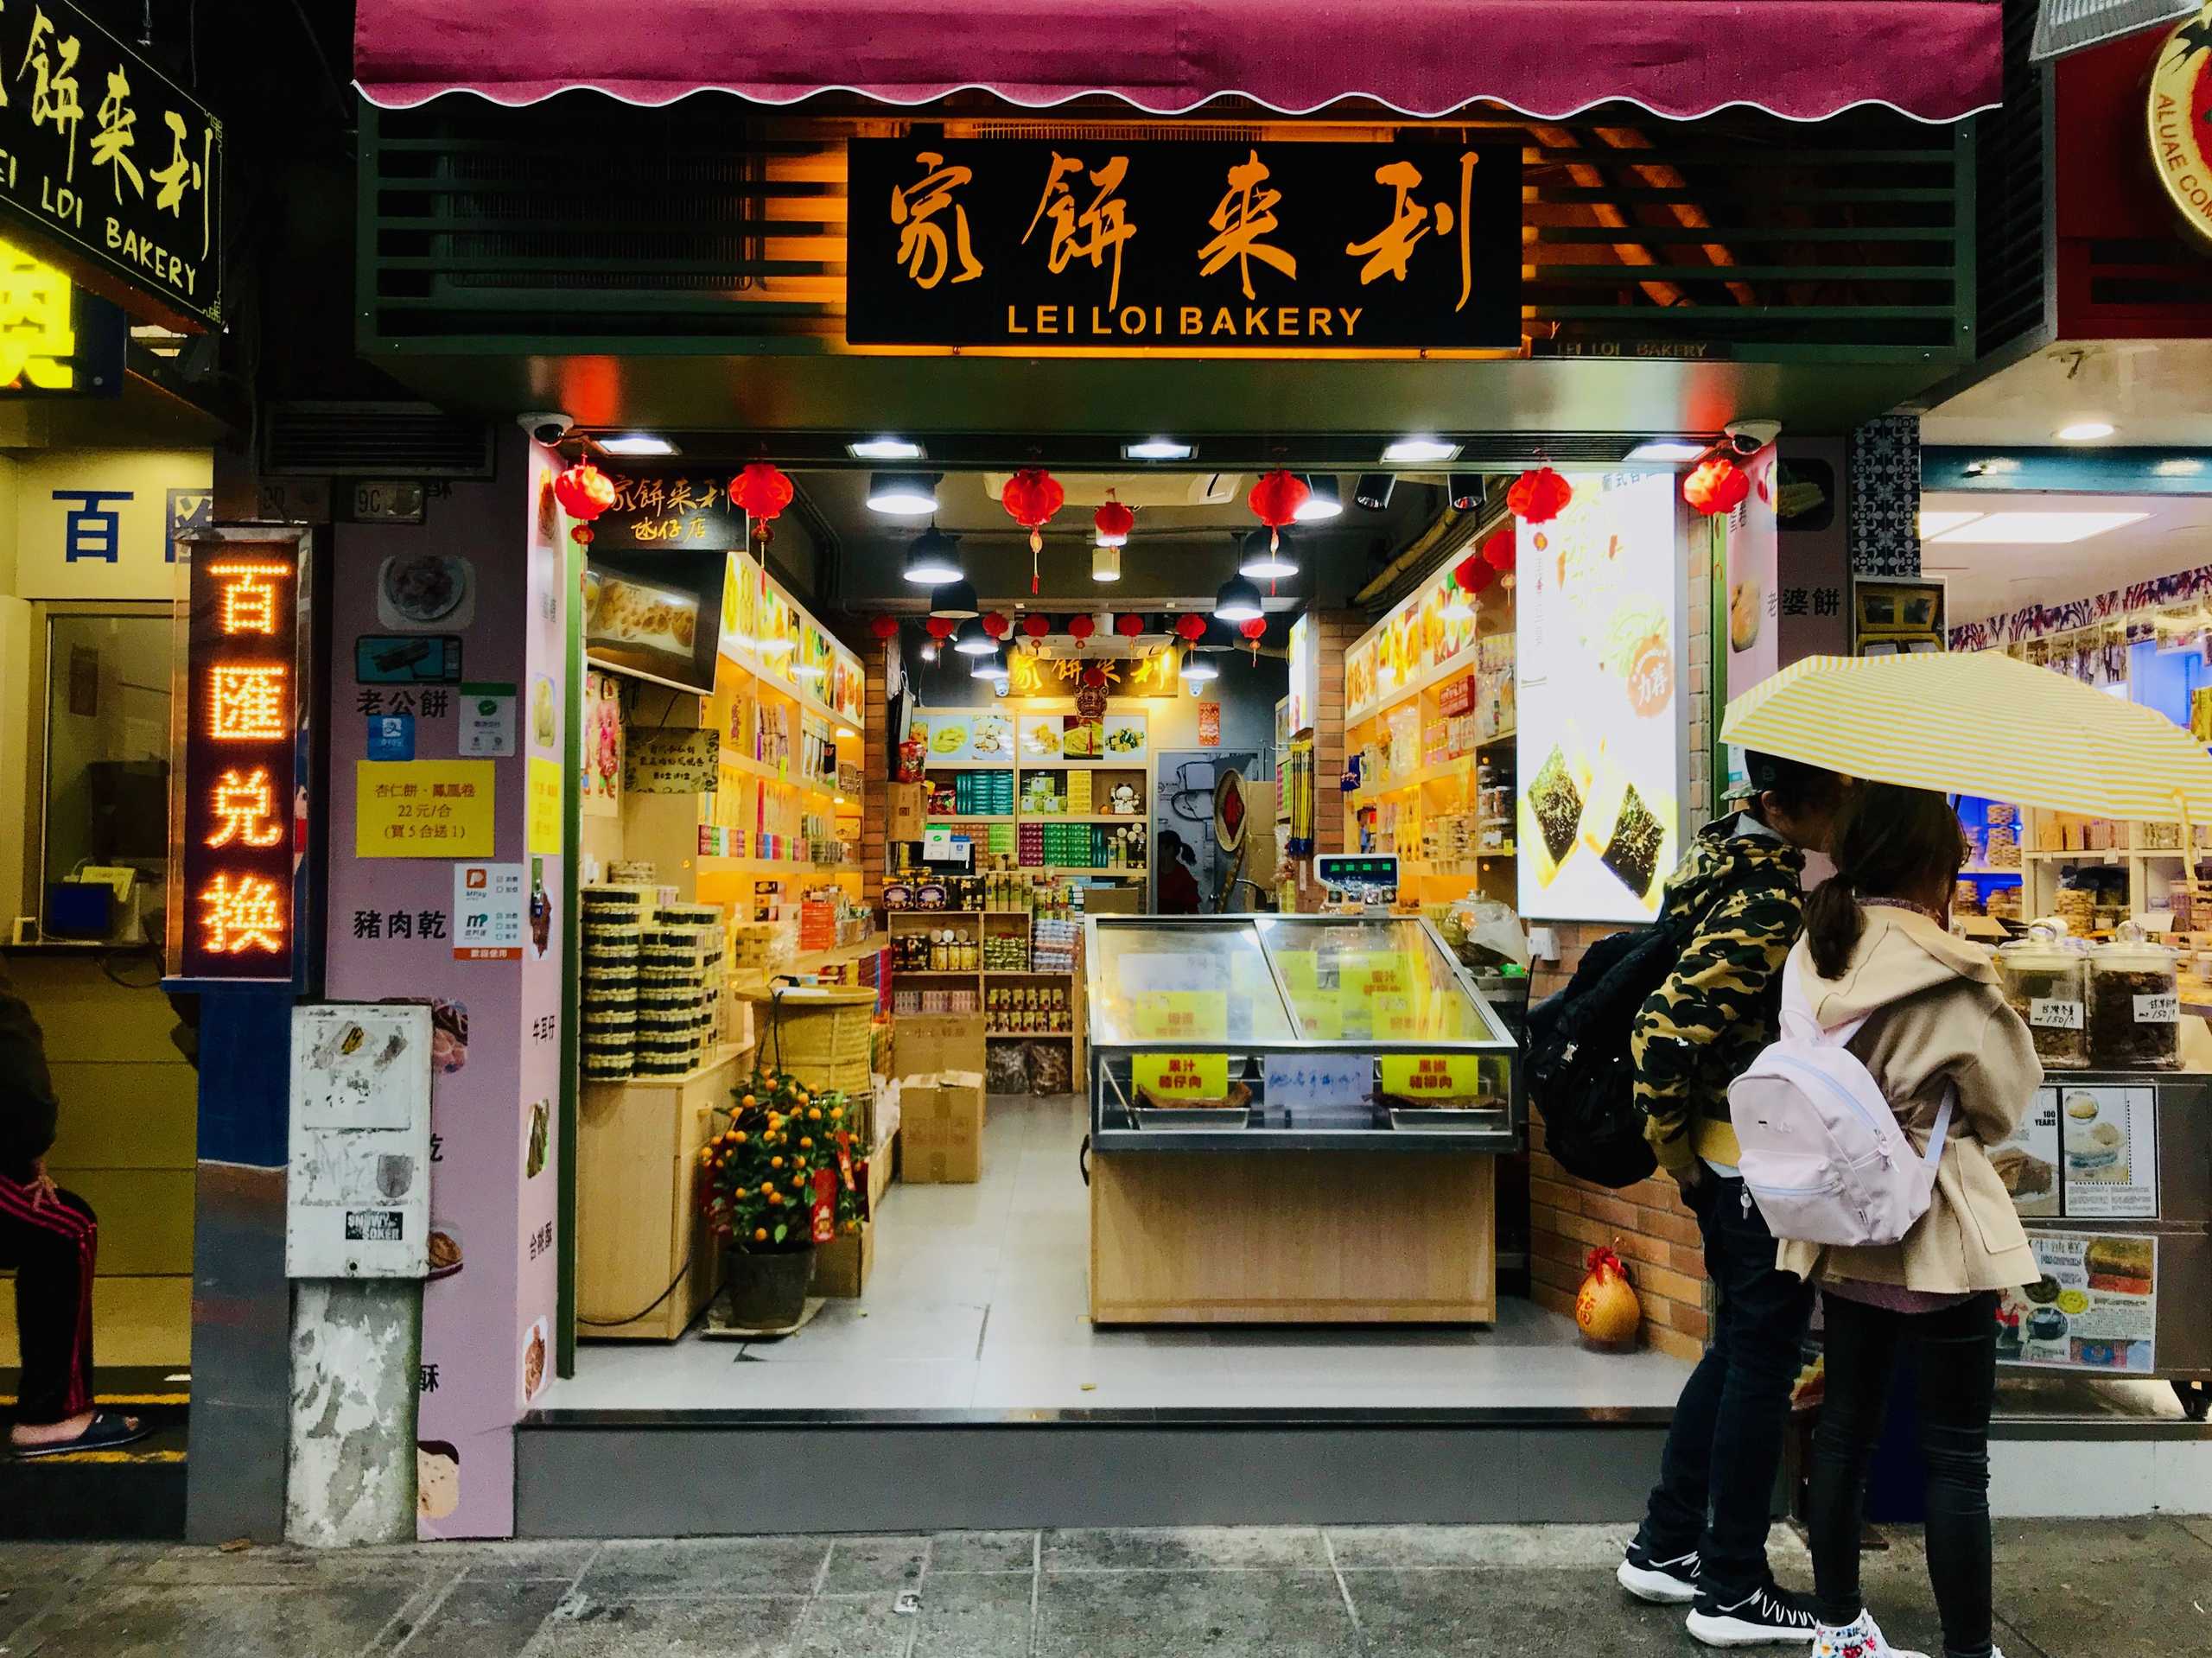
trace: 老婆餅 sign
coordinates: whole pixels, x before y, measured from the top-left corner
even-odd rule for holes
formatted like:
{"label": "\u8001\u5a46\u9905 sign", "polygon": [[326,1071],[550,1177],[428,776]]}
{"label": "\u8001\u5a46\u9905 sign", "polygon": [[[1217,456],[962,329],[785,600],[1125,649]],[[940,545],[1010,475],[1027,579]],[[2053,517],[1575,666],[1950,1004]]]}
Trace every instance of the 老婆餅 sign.
{"label": "\u8001\u5a46\u9905 sign", "polygon": [[189,538],[184,640],[177,670],[181,735],[169,894],[169,968],[174,977],[188,980],[289,981],[296,956],[296,867],[305,808],[299,786],[299,689],[307,606],[306,531],[215,531]]}
{"label": "\u8001\u5a46\u9905 sign", "polygon": [[0,9],[0,210],[74,264],[76,275],[131,312],[186,328],[210,326],[221,321],[221,190],[224,143],[221,126],[200,104],[66,0],[16,0]]}
{"label": "\u8001\u5a46\u9905 sign", "polygon": [[1515,143],[1239,143],[951,141],[926,138],[849,141],[848,340],[855,344],[1014,346],[1040,352],[1073,349],[1325,352],[1517,349],[1520,341],[1521,155]]}
{"label": "\u8001\u5a46\u9905 sign", "polygon": [[2149,133],[2153,160],[2164,189],[2181,215],[2202,235],[2212,238],[2212,3],[2176,28],[2159,49],[2152,68],[2148,96]]}

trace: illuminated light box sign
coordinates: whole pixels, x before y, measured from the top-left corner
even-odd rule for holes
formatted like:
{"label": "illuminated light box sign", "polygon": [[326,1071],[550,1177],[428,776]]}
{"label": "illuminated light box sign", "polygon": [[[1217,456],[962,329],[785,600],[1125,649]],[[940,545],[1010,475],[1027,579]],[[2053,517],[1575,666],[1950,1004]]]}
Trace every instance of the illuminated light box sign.
{"label": "illuminated light box sign", "polygon": [[202,980],[290,981],[295,956],[295,861],[304,806],[298,781],[300,648],[305,632],[304,537],[284,531],[270,538],[195,537],[190,540],[178,687],[181,736],[169,905],[170,966],[176,977]]}
{"label": "illuminated light box sign", "polygon": [[1517,350],[1521,341],[1522,156],[1518,143],[1394,143],[949,140],[928,137],[849,141],[848,340],[858,344],[1015,346],[1040,353],[1099,348],[1312,353],[1409,349]]}
{"label": "illuminated light box sign", "polygon": [[123,387],[127,321],[118,308],[76,287],[63,270],[11,242],[0,239],[0,400],[68,397],[119,397]]}

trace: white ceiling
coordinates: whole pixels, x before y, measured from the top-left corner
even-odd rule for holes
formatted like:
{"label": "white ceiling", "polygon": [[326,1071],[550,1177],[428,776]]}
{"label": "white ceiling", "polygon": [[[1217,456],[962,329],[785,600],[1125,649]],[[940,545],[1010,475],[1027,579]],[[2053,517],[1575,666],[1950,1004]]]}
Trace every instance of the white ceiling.
{"label": "white ceiling", "polygon": [[2075,422],[2101,419],[2117,429],[2107,443],[2118,446],[2201,448],[2212,444],[2212,340],[2077,343],[2051,346],[1969,387],[1922,416],[1923,444],[1938,447],[2050,447],[2056,429]]}
{"label": "white ceiling", "polygon": [[2001,545],[1948,543],[1940,537],[1923,542],[1923,572],[1943,576],[1948,586],[1948,614],[1953,623],[1981,619],[2035,604],[2056,604],[2094,595],[2151,578],[2212,562],[2212,496],[2123,496],[2013,493],[1974,491],[1926,492],[1921,505],[1927,512],[2109,511],[2145,513],[2144,518],[2079,542],[2056,545]]}

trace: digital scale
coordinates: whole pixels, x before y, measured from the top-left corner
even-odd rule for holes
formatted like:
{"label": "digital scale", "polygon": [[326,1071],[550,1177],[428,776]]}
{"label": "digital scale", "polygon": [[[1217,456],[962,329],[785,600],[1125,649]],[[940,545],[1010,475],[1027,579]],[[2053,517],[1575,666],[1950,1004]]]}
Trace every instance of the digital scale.
{"label": "digital scale", "polygon": [[1394,854],[1319,854],[1316,860],[1316,875],[1325,890],[1325,903],[1331,910],[1364,914],[1386,914],[1396,902],[1399,881],[1399,859]]}

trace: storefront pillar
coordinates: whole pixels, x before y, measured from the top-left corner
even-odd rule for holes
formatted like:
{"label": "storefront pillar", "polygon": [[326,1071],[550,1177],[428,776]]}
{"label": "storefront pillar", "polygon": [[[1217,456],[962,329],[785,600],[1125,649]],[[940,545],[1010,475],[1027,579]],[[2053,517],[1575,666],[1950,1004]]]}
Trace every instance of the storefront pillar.
{"label": "storefront pillar", "polygon": [[[339,528],[334,551],[327,993],[333,1000],[427,1001],[433,1010],[430,1280],[422,1289],[420,1361],[415,1367],[416,1515],[423,1538],[500,1537],[513,1532],[513,1426],[553,1371],[558,1258],[557,1125],[562,1089],[563,800],[569,783],[563,739],[571,590],[563,523],[550,493],[557,458],[512,434],[500,445],[493,481],[455,486],[420,526],[349,525]],[[387,1338],[398,1315],[383,1308]]]}

